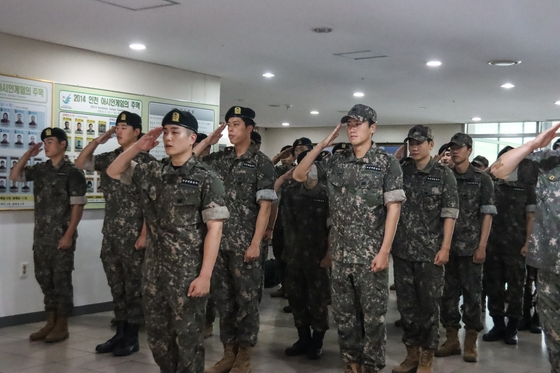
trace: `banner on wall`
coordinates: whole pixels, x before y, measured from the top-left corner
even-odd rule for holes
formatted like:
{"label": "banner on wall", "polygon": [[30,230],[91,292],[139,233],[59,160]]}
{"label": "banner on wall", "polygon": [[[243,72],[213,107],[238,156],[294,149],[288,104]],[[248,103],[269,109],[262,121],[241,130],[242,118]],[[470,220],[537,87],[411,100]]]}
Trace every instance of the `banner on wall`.
{"label": "banner on wall", "polygon": [[[33,209],[33,183],[23,182],[11,182],[8,177],[10,170],[26,151],[36,143],[41,141],[40,134],[43,129],[51,126],[53,89],[53,83],[5,76],[0,75],[0,206],[0,210]],[[29,160],[28,165],[39,163],[46,159],[43,151],[38,156]]]}

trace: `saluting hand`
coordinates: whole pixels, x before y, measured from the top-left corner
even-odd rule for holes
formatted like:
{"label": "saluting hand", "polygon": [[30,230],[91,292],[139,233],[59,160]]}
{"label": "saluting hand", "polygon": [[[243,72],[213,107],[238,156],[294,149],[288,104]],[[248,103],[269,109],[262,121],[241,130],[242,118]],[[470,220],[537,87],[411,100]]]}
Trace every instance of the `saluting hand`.
{"label": "saluting hand", "polygon": [[556,132],[560,129],[560,122],[553,126],[549,129],[539,134],[534,140],[530,142],[534,151],[536,149],[545,147],[557,136]]}
{"label": "saluting hand", "polygon": [[205,140],[206,141],[208,142],[208,145],[213,145],[217,143],[222,136],[222,131],[226,128],[227,124],[228,123],[222,122]]}
{"label": "saluting hand", "polygon": [[98,137],[94,140],[98,145],[106,143],[116,131],[116,126],[114,126],[109,129],[109,130],[102,135]]}
{"label": "saluting hand", "polygon": [[30,157],[34,157],[38,155],[42,150],[42,147],[43,143],[41,142],[35,144],[29,148],[28,153]]}
{"label": "saluting hand", "polygon": [[322,148],[324,148],[330,146],[339,135],[340,130],[342,126],[342,125],[340,122],[329,136],[328,136],[323,140],[322,140],[320,144]]}
{"label": "saluting hand", "polygon": [[157,139],[163,131],[163,127],[158,127],[151,130],[147,133],[139,140],[137,141],[135,146],[142,151],[149,151],[156,147],[159,143]]}
{"label": "saluting hand", "polygon": [[186,294],[190,297],[201,297],[209,293],[210,289],[210,279],[208,278],[198,276],[195,280],[194,279],[191,283],[188,290],[188,294]]}

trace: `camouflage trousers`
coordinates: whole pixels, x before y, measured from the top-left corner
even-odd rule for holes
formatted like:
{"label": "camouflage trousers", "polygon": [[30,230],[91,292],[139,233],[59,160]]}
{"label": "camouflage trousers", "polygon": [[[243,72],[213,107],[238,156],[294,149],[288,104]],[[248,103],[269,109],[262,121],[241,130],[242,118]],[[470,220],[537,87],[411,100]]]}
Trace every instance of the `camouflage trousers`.
{"label": "camouflage trousers", "polygon": [[72,272],[74,268],[74,255],[76,244],[75,239],[70,248],[64,250],[58,249],[57,244],[34,243],[33,247],[33,251],[35,274],[36,279],[40,286],[44,296],[45,310],[50,311],[56,310],[59,314],[69,315],[73,308],[73,295]]}
{"label": "camouflage trousers", "polygon": [[385,319],[388,303],[388,269],[381,272],[372,272],[370,265],[356,264],[350,264],[333,261],[332,266],[331,280],[333,311],[333,317],[338,329],[338,340],[343,361],[347,363],[358,363],[380,370],[385,366],[386,348],[386,332]]}
{"label": "camouflage trousers", "polygon": [[183,286],[179,285],[171,286],[169,280],[155,280],[144,278],[142,289],[148,342],[154,358],[162,373],[202,373],[204,370],[205,352],[203,344],[203,329],[207,297],[187,297],[188,286],[196,277],[184,275],[191,278],[177,280],[177,283],[186,283]]}
{"label": "camouflage trousers", "polygon": [[[488,308],[491,317],[502,317],[506,316],[509,318],[521,319],[523,315],[523,306],[524,288],[526,272],[525,258],[519,254],[519,255],[500,254],[489,252],[484,263],[484,283],[488,300]],[[504,286],[506,283],[510,299],[506,312],[504,312],[505,300]]]}
{"label": "camouflage trousers", "polygon": [[329,319],[327,302],[329,298],[329,280],[327,270],[319,267],[319,265],[313,267],[307,266],[302,266],[291,262],[287,269],[285,279],[285,285],[288,296],[288,301],[293,313],[295,328],[311,326],[314,331],[323,332],[327,331],[329,327]]}
{"label": "camouflage trousers", "polygon": [[551,373],[560,373],[560,320],[559,316],[560,304],[560,274],[549,271],[543,269],[539,269],[537,280],[537,288],[538,294],[537,307],[540,317],[540,321],[545,333],[547,347],[549,355],[549,361],[551,365]]}
{"label": "camouflage trousers", "polygon": [[393,256],[394,262],[394,272],[397,300],[397,306],[401,316],[403,331],[403,336],[402,340],[405,345],[421,347],[425,349],[437,349],[439,345],[439,327],[440,305],[444,284],[444,266],[438,266],[431,262],[415,262],[406,260]]}
{"label": "camouflage trousers", "polygon": [[262,260],[256,260],[249,263],[244,263],[244,254],[227,250],[220,250],[215,264],[212,281],[212,295],[220,316],[220,339],[223,344],[238,344],[248,348],[256,346],[259,327],[259,304],[263,291]]}
{"label": "camouflage trousers", "polygon": [[481,331],[484,327],[482,322],[481,301],[482,285],[483,265],[473,263],[473,256],[459,256],[450,254],[448,263],[445,266],[445,282],[441,304],[441,323],[446,328],[460,329],[461,314],[459,308],[459,301],[462,293],[463,299],[464,311],[462,316],[462,320],[467,330],[472,330]]}
{"label": "camouflage trousers", "polygon": [[276,262],[276,274],[277,278],[283,287],[286,274],[286,263],[282,260],[282,256],[284,248],[285,237],[283,227],[278,222],[275,226],[274,234],[272,240],[273,252]]}
{"label": "camouflage trousers", "polygon": [[118,321],[126,321],[132,324],[142,324],[144,320],[142,308],[142,267],[144,260],[145,250],[136,250],[134,246],[137,238],[129,237],[104,235],[102,245],[101,254],[101,258],[109,286],[110,286],[113,299],[115,318]]}
{"label": "camouflage trousers", "polygon": [[212,294],[209,294],[209,295],[206,308],[205,316],[205,320],[206,324],[213,324],[215,320],[216,316],[216,308],[215,303],[212,297]]}

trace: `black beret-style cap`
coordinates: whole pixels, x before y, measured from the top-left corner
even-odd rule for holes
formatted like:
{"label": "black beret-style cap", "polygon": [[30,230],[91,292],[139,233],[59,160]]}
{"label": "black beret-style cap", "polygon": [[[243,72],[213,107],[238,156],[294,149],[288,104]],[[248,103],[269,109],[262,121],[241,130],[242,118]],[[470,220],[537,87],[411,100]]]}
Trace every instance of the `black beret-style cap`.
{"label": "black beret-style cap", "polygon": [[131,126],[135,129],[142,129],[142,122],[141,118],[138,114],[127,112],[129,111],[122,111],[117,117],[116,123],[126,123],[126,124]]}
{"label": "black beret-style cap", "polygon": [[198,143],[202,142],[204,140],[208,137],[206,134],[202,133],[199,133],[198,132],[197,137],[195,144]]}
{"label": "black beret-style cap", "polygon": [[[297,163],[299,164],[305,157],[310,151],[311,150],[307,150],[301,153],[300,153],[297,159]],[[322,160],[322,156],[323,155],[319,154],[314,161],[315,162],[321,161]]]}
{"label": "black beret-style cap", "polygon": [[442,145],[439,149],[438,154],[441,154],[446,151],[450,151],[450,144],[448,143],[446,143]]}
{"label": "black beret-style cap", "polygon": [[68,141],[68,138],[66,133],[63,129],[59,128],[52,128],[48,127],[50,128],[45,128],[41,133],[41,140],[43,141],[47,138],[52,137],[56,137],[59,141],[62,140]]}
{"label": "black beret-style cap", "polygon": [[313,144],[312,142],[309,138],[303,137],[302,138],[296,139],[293,144],[294,149],[297,146],[311,146],[312,148]]}
{"label": "black beret-style cap", "polygon": [[251,141],[252,141],[256,144],[261,144],[262,142],[262,138],[260,134],[256,132],[252,131],[250,137],[251,135]]}
{"label": "black beret-style cap", "polygon": [[346,143],[338,143],[333,147],[332,152],[334,154],[339,150],[345,150],[350,148],[350,146]]}
{"label": "black beret-style cap", "polygon": [[255,116],[256,116],[255,111],[249,108],[237,106],[235,106],[230,108],[227,112],[225,116],[225,121],[227,122],[230,118],[234,117],[238,117],[244,119],[249,119],[254,122]]}
{"label": "black beret-style cap", "polygon": [[173,109],[168,113],[165,116],[162,121],[162,126],[169,125],[177,125],[191,130],[198,134],[198,124],[197,120],[191,113],[177,109]]}

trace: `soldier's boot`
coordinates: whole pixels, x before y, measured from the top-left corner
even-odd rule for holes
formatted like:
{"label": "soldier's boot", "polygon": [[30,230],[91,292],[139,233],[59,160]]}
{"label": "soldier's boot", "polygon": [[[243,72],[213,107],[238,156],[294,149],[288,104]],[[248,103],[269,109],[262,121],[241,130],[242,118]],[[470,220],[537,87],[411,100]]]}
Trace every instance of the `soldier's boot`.
{"label": "soldier's boot", "polygon": [[306,354],[309,349],[312,340],[310,328],[309,326],[305,327],[297,327],[298,335],[298,339],[292,346],[285,349],[285,354],[288,356],[296,356]]}
{"label": "soldier's boot", "polygon": [[453,355],[461,355],[461,350],[460,343],[458,337],[458,330],[450,327],[446,328],[446,341],[442,345],[435,353],[435,357],[445,357]]}
{"label": "soldier's boot", "polygon": [[99,353],[108,353],[113,351],[119,344],[123,339],[125,335],[125,329],[126,321],[117,321],[116,326],[116,334],[110,339],[104,343],[96,345],[96,351]]}
{"label": "soldier's boot", "polygon": [[344,373],[362,373],[362,368],[360,364],[358,363],[346,363],[344,370]]}
{"label": "soldier's boot", "polygon": [[54,328],[56,323],[56,311],[52,310],[48,310],[50,311],[46,311],[46,321],[48,323],[44,326],[38,331],[30,335],[30,340],[33,341],[44,340],[48,335]]}
{"label": "soldier's boot", "polygon": [[206,339],[210,338],[213,334],[213,323],[206,323],[203,330],[203,335],[204,339]]}
{"label": "soldier's boot", "polygon": [[113,353],[114,356],[129,356],[135,352],[139,351],[138,333],[140,325],[127,323],[126,325],[124,337],[118,345],[114,348]]}
{"label": "soldier's boot", "polygon": [[311,342],[307,351],[307,358],[312,360],[316,360],[320,358],[323,352],[322,347],[323,347],[323,343],[325,332],[323,331],[324,332],[313,331],[313,335],[311,341]]}
{"label": "soldier's boot", "polygon": [[399,319],[395,321],[394,325],[399,328],[402,327],[402,319]]}
{"label": "soldier's boot", "polygon": [[541,328],[539,316],[537,310],[535,309],[533,316],[531,320],[530,327],[530,332],[536,334],[541,334],[542,332],[542,328]]}
{"label": "soldier's boot", "polygon": [[506,328],[503,316],[494,316],[492,317],[494,324],[493,328],[489,332],[484,334],[482,338],[484,341],[491,342],[500,340],[504,340]]}
{"label": "soldier's boot", "polygon": [[531,326],[531,316],[530,311],[527,313],[524,312],[522,319],[519,321],[518,326],[518,331],[521,331],[530,330]]}
{"label": "soldier's boot", "polygon": [[274,298],[282,298],[286,295],[285,288],[282,286],[275,291],[270,294],[271,297]]}
{"label": "soldier's boot", "polygon": [[431,349],[422,349],[420,356],[420,359],[418,367],[416,371],[416,373],[432,373],[433,371],[433,366],[435,350]]}
{"label": "soldier's boot", "polygon": [[69,337],[68,324],[68,315],[64,314],[57,313],[55,325],[52,331],[46,336],[45,341],[48,343],[54,343],[62,341]]}
{"label": "soldier's boot", "polygon": [[477,347],[477,342],[478,332],[475,330],[467,330],[466,332],[464,344],[463,360],[467,362],[478,362]]}
{"label": "soldier's boot", "polygon": [[420,350],[418,346],[405,345],[407,351],[407,355],[404,361],[400,365],[393,368],[392,373],[414,373],[419,365],[420,357]]}
{"label": "soldier's boot", "polygon": [[233,367],[230,371],[230,373],[249,373],[250,371],[251,354],[252,354],[253,347],[240,346]]}
{"label": "soldier's boot", "polygon": [[504,333],[504,342],[509,345],[517,345],[518,343],[517,330],[518,332],[517,327],[519,320],[514,318],[510,318],[509,317],[507,326]]}
{"label": "soldier's boot", "polygon": [[233,344],[224,344],[224,354],[223,358],[210,368],[205,369],[204,373],[225,373],[229,372],[233,367],[235,363],[238,352],[238,346]]}

